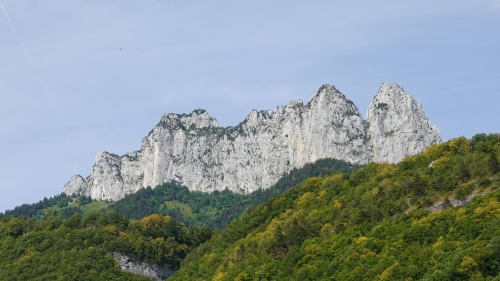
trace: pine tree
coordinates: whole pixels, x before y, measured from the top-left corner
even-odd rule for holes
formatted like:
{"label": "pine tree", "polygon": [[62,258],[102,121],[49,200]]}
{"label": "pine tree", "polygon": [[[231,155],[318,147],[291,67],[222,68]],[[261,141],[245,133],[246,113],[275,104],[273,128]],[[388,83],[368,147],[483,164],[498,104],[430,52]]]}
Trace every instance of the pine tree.
{"label": "pine tree", "polygon": [[494,174],[498,173],[500,170],[500,165],[499,165],[496,153],[493,151],[492,151],[489,158],[488,165],[491,173]]}
{"label": "pine tree", "polygon": [[468,168],[462,161],[459,166],[458,175],[459,179],[463,182],[467,182],[468,181],[470,177],[470,173]]}

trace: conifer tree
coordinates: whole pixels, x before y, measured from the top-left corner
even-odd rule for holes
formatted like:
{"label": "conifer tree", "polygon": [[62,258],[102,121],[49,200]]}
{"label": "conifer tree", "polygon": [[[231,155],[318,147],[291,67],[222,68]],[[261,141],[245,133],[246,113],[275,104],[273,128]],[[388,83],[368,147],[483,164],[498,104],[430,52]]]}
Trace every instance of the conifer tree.
{"label": "conifer tree", "polygon": [[488,163],[489,168],[491,173],[494,174],[498,173],[500,170],[500,165],[499,165],[496,153],[493,151],[491,151]]}

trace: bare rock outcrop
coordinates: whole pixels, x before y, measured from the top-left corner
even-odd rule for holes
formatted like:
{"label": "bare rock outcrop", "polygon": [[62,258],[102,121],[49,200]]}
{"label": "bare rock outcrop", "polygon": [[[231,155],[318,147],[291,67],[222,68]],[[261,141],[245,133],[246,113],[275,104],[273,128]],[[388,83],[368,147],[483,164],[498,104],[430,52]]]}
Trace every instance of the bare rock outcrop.
{"label": "bare rock outcrop", "polygon": [[388,83],[384,83],[381,87],[378,93],[370,103],[366,114],[369,127],[367,131],[370,140],[370,144],[373,145],[373,161],[378,162],[385,161],[391,163],[395,163],[409,155],[414,155],[422,151],[431,144],[442,142],[439,129],[430,123],[426,117],[421,104],[413,99],[411,95],[405,92],[402,86],[398,84]]}
{"label": "bare rock outcrop", "polygon": [[115,260],[117,260],[119,265],[122,270],[128,271],[132,273],[148,277],[155,281],[160,281],[165,279],[169,277],[176,272],[170,269],[169,269],[167,265],[160,266],[155,264],[139,261],[135,259],[119,253],[114,253],[113,256]]}
{"label": "bare rock outcrop", "polygon": [[144,187],[157,185],[174,180],[192,190],[208,192],[227,189],[237,192],[249,193],[260,188],[267,188],[273,184],[286,172],[322,158],[336,158],[354,163],[383,162],[395,163],[406,156],[416,154],[432,144],[441,142],[440,131],[429,123],[420,104],[399,85],[384,83],[368,108],[367,121],[363,120],[358,108],[332,85],[324,85],[311,95],[309,102],[305,105],[301,100],[289,102],[287,106],[279,106],[273,110],[252,110],[245,120],[235,127],[219,127],[217,121],[204,110],[196,110],[189,114],[164,114],[160,121],[142,141],[141,149],[121,156],[105,152],[98,153],[91,175],[84,180],[81,176],[75,176],[63,187],[66,194],[78,193],[97,199],[117,200]]}

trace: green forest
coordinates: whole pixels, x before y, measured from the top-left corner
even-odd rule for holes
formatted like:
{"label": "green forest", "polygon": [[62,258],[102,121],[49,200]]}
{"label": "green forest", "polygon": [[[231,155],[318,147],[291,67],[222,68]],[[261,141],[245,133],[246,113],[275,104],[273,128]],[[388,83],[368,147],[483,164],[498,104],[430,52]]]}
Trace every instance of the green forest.
{"label": "green forest", "polygon": [[[312,178],[261,205],[232,222],[226,229],[190,253],[181,265],[181,269],[168,280],[499,280],[500,250],[500,191],[498,155],[500,151],[500,136],[479,134],[470,139],[457,138],[442,144],[432,146],[419,155],[406,158],[397,165],[371,163],[365,167],[350,173],[330,175],[320,178]],[[472,194],[476,195],[469,205],[454,208],[449,206],[451,198],[463,199]],[[438,202],[443,202],[445,209],[432,212],[425,209]]]}
{"label": "green forest", "polygon": [[105,212],[91,212],[82,217],[78,212],[67,219],[62,219],[49,213],[42,219],[20,217],[16,218],[0,216],[0,280],[150,280],[150,279],[121,270],[111,254],[117,252],[139,260],[156,264],[166,264],[170,268],[175,270],[179,268],[180,263],[188,252],[211,237],[213,233],[211,229],[193,226],[187,229],[183,224],[168,216],[152,215],[139,220],[131,220],[116,212],[109,210]]}
{"label": "green forest", "polygon": [[177,271],[169,280],[500,280],[500,134],[478,134],[469,140],[463,137],[430,147],[420,154],[406,158],[396,165],[371,163],[365,166],[356,166],[331,159],[320,161],[284,175],[273,187],[246,195],[226,191],[210,193],[191,192],[185,187],[170,183],[153,188],[146,188],[117,202],[95,201],[82,197],[61,195],[18,207],[0,216],[0,280],[150,280],[121,270],[112,255],[117,252],[151,263],[164,264]]}

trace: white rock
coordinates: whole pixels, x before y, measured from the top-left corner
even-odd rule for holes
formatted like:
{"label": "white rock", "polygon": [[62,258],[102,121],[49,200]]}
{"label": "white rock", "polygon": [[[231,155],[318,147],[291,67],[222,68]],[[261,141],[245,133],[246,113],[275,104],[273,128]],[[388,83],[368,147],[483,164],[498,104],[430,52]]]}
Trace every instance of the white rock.
{"label": "white rock", "polygon": [[312,94],[307,106],[300,100],[291,102],[286,106],[279,106],[273,111],[262,111],[252,110],[245,120],[235,127],[220,128],[216,120],[203,110],[196,110],[189,114],[164,114],[160,121],[142,141],[141,149],[120,157],[106,152],[99,153],[91,175],[85,180],[80,176],[75,176],[65,185],[64,190],[67,194],[75,193],[90,196],[94,199],[105,199],[118,200],[147,186],[153,187],[168,181],[178,182],[193,190],[208,192],[227,189],[237,192],[247,193],[271,186],[286,172],[322,158],[334,158],[354,163],[383,162],[396,163],[406,156],[416,154],[432,144],[441,142],[440,131],[429,123],[419,103],[399,85],[384,83],[369,107],[366,124],[355,105],[331,85],[324,85]]}
{"label": "white rock", "polygon": [[406,156],[417,154],[432,144],[441,142],[440,130],[435,126],[431,125],[426,117],[421,104],[415,101],[411,95],[405,92],[402,86],[398,84],[384,83],[377,94],[369,105],[366,116],[369,123],[368,135],[370,139],[370,143],[373,147],[373,161],[378,162],[383,162],[396,163]]}
{"label": "white rock", "polygon": [[115,260],[117,260],[119,265],[122,270],[128,271],[132,273],[148,277],[155,281],[160,281],[165,279],[169,277],[176,272],[170,269],[169,269],[167,265],[160,266],[153,264],[139,261],[135,259],[119,253],[114,253],[113,256]]}

